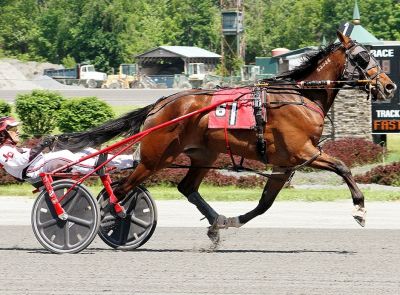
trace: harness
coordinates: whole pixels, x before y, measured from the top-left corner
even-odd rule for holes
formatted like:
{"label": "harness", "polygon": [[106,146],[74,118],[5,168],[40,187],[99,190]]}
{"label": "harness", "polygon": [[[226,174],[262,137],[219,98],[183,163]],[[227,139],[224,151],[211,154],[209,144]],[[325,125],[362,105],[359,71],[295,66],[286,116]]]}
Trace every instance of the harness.
{"label": "harness", "polygon": [[[263,116],[262,108],[263,104],[261,96],[262,96],[262,91],[259,87],[255,87],[253,92],[254,106],[254,113],[256,125],[255,128],[257,139],[256,145],[258,153],[259,153],[260,157],[264,163],[267,163],[266,145],[266,141],[264,137],[264,131],[267,118],[265,118]],[[267,113],[265,111],[265,117]]]}
{"label": "harness", "polygon": [[356,78],[358,79],[361,75],[368,78],[368,71],[374,68],[378,69],[375,74],[369,77],[370,81],[376,79],[383,72],[380,67],[376,59],[368,53],[367,49],[362,46],[356,42],[352,41],[350,46],[346,50],[346,63],[344,71],[342,75],[344,79],[352,80]]}
{"label": "harness", "polygon": [[[361,76],[364,77],[368,77],[368,80],[371,81],[375,80],[377,86],[380,73],[384,73],[376,59],[360,44],[354,41],[351,41],[349,46],[346,49],[346,61],[345,68],[342,75],[343,79],[352,80],[357,79]],[[365,88],[368,92],[368,100],[370,97],[372,88],[370,83],[365,84]],[[370,76],[369,77],[368,71],[375,68],[376,68],[376,73]],[[381,92],[380,88],[376,89]]]}
{"label": "harness", "polygon": [[[321,106],[315,102],[306,100],[298,91],[294,91],[290,89],[285,88],[291,95],[296,94],[300,97],[300,101],[268,101],[268,94],[274,92],[270,89],[276,90],[276,87],[266,86],[255,86],[251,88],[249,86],[249,92],[238,97],[235,101],[239,100],[247,94],[251,93],[251,99],[253,102],[253,112],[255,125],[252,127],[256,134],[256,141],[255,143],[257,152],[261,161],[266,164],[268,163],[267,152],[267,143],[264,134],[267,121],[267,109],[271,109],[277,107],[287,105],[294,105],[303,106],[320,115],[322,119],[326,118],[324,112]],[[225,124],[224,131],[224,135],[226,150],[228,155],[231,159],[233,170],[238,172],[239,171],[246,170],[243,166],[244,157],[241,157],[240,163],[237,164],[233,155],[228,136],[228,126]]]}
{"label": "harness", "polygon": [[[369,55],[368,51],[361,45],[356,42],[352,42],[345,50],[346,60],[343,72],[338,81],[323,80],[313,81],[300,81],[288,80],[284,78],[263,80],[258,84],[250,86],[245,86],[248,90],[247,94],[252,93],[252,100],[254,100],[254,107],[253,112],[255,120],[256,144],[258,153],[261,159],[264,163],[268,162],[266,150],[267,145],[264,137],[264,133],[267,120],[266,112],[263,114],[263,109],[265,109],[287,105],[295,105],[302,106],[320,115],[322,119],[328,117],[321,105],[314,101],[310,100],[306,100],[302,91],[306,90],[349,89],[359,86],[369,85],[372,80],[377,80],[382,71],[379,65],[375,59]],[[230,156],[233,165],[232,170],[239,172],[242,171],[249,171],[265,177],[273,177],[274,173],[270,174],[265,173],[248,168],[242,166],[244,158],[242,157],[238,166],[233,156],[228,137],[227,125],[224,129],[227,154]],[[291,94],[296,94],[300,97],[300,101],[267,101],[268,93]],[[296,166],[285,167],[281,167],[293,172],[315,161],[321,154],[320,142],[317,146],[319,150],[308,159]],[[217,169],[222,169],[224,168],[209,166],[197,166],[172,164],[169,168],[194,168]],[[213,95],[215,91],[206,91],[200,89],[198,93],[195,92],[191,94],[198,94]],[[377,68],[377,72],[370,76],[367,72],[373,68]],[[363,76],[364,80],[354,80],[356,73]],[[235,102],[244,96],[242,95],[234,99]],[[343,86],[350,86],[344,89]],[[372,90],[370,87],[365,90]]]}
{"label": "harness", "polygon": [[[267,120],[266,111],[264,118],[263,113],[263,107],[270,108],[276,105],[296,105],[303,106],[319,114],[323,120],[326,116],[332,121],[327,115],[321,105],[314,101],[306,101],[304,97],[298,90],[308,88],[321,89],[329,87],[329,89],[342,89],[342,87],[338,88],[334,85],[348,85],[352,88],[360,83],[366,87],[365,89],[369,91],[369,96],[371,91],[370,81],[374,80],[378,80],[379,75],[383,72],[375,58],[371,56],[363,46],[356,42],[352,41],[345,51],[346,57],[346,63],[341,78],[344,81],[331,81],[327,80],[315,81],[303,81],[299,82],[272,80],[267,83],[256,85],[252,91],[254,103],[254,113],[256,125],[254,127],[256,134],[256,143],[257,151],[261,159],[264,163],[268,163],[266,148],[267,144],[264,135],[265,128]],[[280,101],[267,101],[267,93],[273,93],[273,90],[278,91],[287,91],[291,94],[298,93],[301,101],[288,101],[284,102]],[[227,130],[225,127],[225,138],[227,151],[232,161],[234,171],[254,171],[250,169],[242,167],[243,157],[241,158],[239,166],[236,164],[229,144]],[[322,151],[319,145],[319,152],[303,163],[291,168],[294,171],[309,164],[318,158]],[[370,76],[367,72],[376,67],[376,73]],[[263,176],[270,176],[259,172],[256,173]],[[361,76],[368,80],[358,80]]]}

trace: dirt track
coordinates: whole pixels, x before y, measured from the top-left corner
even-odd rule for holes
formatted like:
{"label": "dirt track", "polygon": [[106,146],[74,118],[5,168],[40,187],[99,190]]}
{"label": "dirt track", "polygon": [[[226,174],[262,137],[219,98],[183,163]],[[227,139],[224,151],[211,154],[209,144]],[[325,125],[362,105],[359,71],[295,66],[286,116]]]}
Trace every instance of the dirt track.
{"label": "dirt track", "polygon": [[[158,201],[159,226],[151,239],[139,252],[120,252],[111,249],[98,239],[87,249],[79,254],[67,255],[51,255],[37,242],[29,225],[33,199],[1,197],[0,202],[0,294],[170,294],[367,294],[400,294],[400,227],[399,202],[381,203],[368,203],[367,228],[360,228],[350,216],[351,202],[277,202],[268,213],[254,220],[243,228],[222,231],[222,244],[215,252],[210,251],[210,243],[205,234],[205,221],[199,221],[200,213],[187,201]],[[231,217],[255,207],[255,202],[216,202],[212,206]]]}
{"label": "dirt track", "polygon": [[400,294],[400,230],[334,229],[263,229],[245,228],[223,232],[223,242],[220,248],[214,252],[207,251],[210,244],[206,237],[204,228],[158,228],[152,238],[139,252],[120,252],[112,250],[98,239],[86,250],[80,254],[70,255],[54,255],[44,251],[35,239],[29,226],[0,226],[1,237],[0,246],[1,275],[0,280],[0,294],[308,294]]}

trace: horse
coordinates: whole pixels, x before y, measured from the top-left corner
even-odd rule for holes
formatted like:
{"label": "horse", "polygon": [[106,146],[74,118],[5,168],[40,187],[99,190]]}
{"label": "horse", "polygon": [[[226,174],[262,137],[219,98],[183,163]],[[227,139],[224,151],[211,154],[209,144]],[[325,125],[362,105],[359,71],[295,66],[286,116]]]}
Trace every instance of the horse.
{"label": "horse", "polygon": [[[129,192],[159,170],[170,166],[180,153],[186,154],[190,159],[190,168],[176,188],[203,214],[210,224],[208,235],[214,237],[220,228],[240,227],[268,210],[285,184],[299,166],[306,166],[333,172],[341,176],[351,192],[353,207],[352,215],[361,226],[365,226],[366,214],[363,195],[354,180],[350,170],[343,162],[330,156],[321,150],[318,145],[322,134],[325,118],[341,86],[340,81],[352,79],[357,76],[366,82],[364,90],[372,94],[374,100],[391,100],[397,87],[382,70],[379,64],[366,48],[342,33],[337,32],[339,43],[329,45],[307,56],[304,62],[294,69],[277,76],[275,80],[263,80],[269,103],[262,104],[267,117],[267,123],[263,122],[260,135],[260,129],[226,129],[222,128],[210,129],[208,126],[210,111],[200,112],[176,123],[154,131],[143,137],[140,142],[140,162],[130,175],[121,181],[114,191],[117,198],[121,199]],[[219,214],[203,199],[198,190],[203,179],[220,153],[229,153],[246,158],[263,162],[272,166],[272,173],[267,180],[259,201],[255,208],[244,214],[228,218]],[[194,112],[210,105],[212,96],[219,93],[218,89],[209,90],[191,89],[160,99],[155,103],[131,112],[87,131],[65,134],[57,139],[56,147],[78,150],[86,146],[95,146],[121,135],[128,136],[154,127],[189,113]],[[314,85],[324,85],[320,87],[301,87],[300,81]],[[260,152],[260,136],[264,144],[264,152]],[[329,87],[334,81],[338,81],[335,87]],[[252,87],[247,87],[248,92],[254,91]]]}

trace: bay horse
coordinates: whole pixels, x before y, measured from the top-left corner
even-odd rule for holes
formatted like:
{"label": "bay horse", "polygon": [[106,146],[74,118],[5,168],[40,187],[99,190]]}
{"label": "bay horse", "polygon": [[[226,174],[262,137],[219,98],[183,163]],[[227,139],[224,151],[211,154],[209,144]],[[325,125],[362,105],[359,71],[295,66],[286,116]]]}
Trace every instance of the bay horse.
{"label": "bay horse", "polygon": [[[340,43],[330,45],[314,54],[310,54],[302,64],[293,70],[278,76],[275,81],[264,81],[270,104],[264,105],[268,120],[261,134],[265,140],[265,155],[261,156],[257,146],[257,132],[253,129],[208,129],[209,112],[201,112],[177,123],[150,133],[140,141],[140,162],[134,170],[114,191],[118,199],[122,199],[124,195],[158,171],[171,165],[182,152],[190,158],[191,166],[182,181],[178,184],[178,189],[207,219],[210,225],[209,235],[217,232],[219,228],[240,227],[269,209],[285,183],[299,165],[331,171],[341,176],[350,189],[354,207],[352,215],[360,225],[364,227],[366,213],[363,194],[357,186],[348,167],[341,161],[326,154],[318,146],[322,134],[325,118],[342,84],[329,87],[330,81],[350,80],[358,72],[360,79],[365,79],[367,87],[374,99],[383,100],[392,98],[397,87],[381,69],[378,63],[365,47],[339,32],[337,32]],[[220,153],[227,153],[227,141],[231,153],[249,159],[266,162],[273,167],[271,175],[267,181],[258,204],[254,209],[240,216],[227,218],[219,214],[203,199],[198,190],[204,177]],[[192,89],[160,99],[155,103],[136,110],[84,132],[67,134],[58,137],[56,147],[77,150],[89,145],[96,146],[117,136],[137,134],[141,129],[146,130],[210,105],[212,96],[220,90],[206,90]],[[298,87],[298,81],[327,81],[324,86],[316,88]],[[275,82],[282,86],[277,90],[271,90]],[[247,87],[248,92],[253,88]]]}

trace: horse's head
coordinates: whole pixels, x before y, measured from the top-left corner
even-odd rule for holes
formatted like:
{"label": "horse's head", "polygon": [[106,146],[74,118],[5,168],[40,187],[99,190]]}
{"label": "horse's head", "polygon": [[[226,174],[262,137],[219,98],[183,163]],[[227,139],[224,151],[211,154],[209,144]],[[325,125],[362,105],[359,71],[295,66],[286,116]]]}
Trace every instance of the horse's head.
{"label": "horse's head", "polygon": [[358,74],[361,79],[369,80],[366,89],[367,91],[371,90],[371,93],[374,99],[383,100],[390,99],[393,97],[397,87],[392,81],[382,70],[378,62],[365,47],[339,32],[337,32],[338,37],[345,49],[346,59],[346,64],[343,78],[351,80]]}

